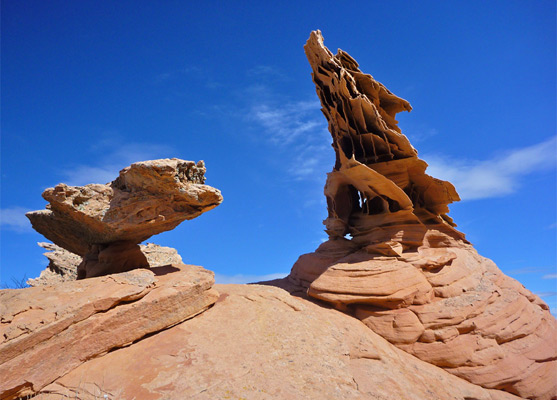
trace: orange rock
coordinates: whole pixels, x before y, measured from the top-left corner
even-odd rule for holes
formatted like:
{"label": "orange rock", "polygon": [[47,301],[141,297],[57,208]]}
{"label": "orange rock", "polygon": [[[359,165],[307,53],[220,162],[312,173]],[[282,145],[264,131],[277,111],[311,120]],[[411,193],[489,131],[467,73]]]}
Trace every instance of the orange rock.
{"label": "orange rock", "polygon": [[[30,279],[26,282],[31,286],[52,285],[56,285],[66,281],[76,280],[78,267],[84,259],[54,244],[48,243],[37,243],[42,247],[50,251],[44,254],[49,260],[49,264],[47,268],[43,270],[38,278]],[[147,265],[152,268],[172,264],[182,264],[182,259],[175,249],[168,247],[161,246],[151,243],[139,244],[140,249],[147,261]],[[123,258],[119,254],[116,258]],[[116,269],[121,268],[116,265]],[[125,257],[123,262],[126,262]]]}
{"label": "orange rock", "polygon": [[83,260],[77,268],[77,279],[82,279],[129,271],[138,268],[148,268],[149,264],[146,257],[141,251],[139,245],[128,241],[119,241],[106,244],[92,245],[89,252],[83,258]]}
{"label": "orange rock", "polygon": [[393,344],[398,344],[413,343],[417,341],[420,336],[424,333],[425,329],[416,315],[407,308],[391,310],[379,310],[363,306],[356,306],[354,315],[375,332]]}
{"label": "orange rock", "polygon": [[367,253],[354,253],[353,255],[345,257],[329,267],[316,279],[311,283],[308,292],[310,296],[333,303],[353,304],[369,304],[387,308],[396,308],[413,304],[421,304],[429,302],[433,294],[432,287],[418,269],[409,264],[403,263],[393,258],[377,259],[371,259]]}
{"label": "orange rock", "polygon": [[31,279],[28,279],[26,283],[31,286],[50,285],[68,281],[76,280],[77,276],[77,267],[82,262],[82,258],[52,243],[40,242],[38,245],[49,251],[43,254],[49,259],[49,264],[46,269],[41,272],[39,277]]}
{"label": "orange rock", "polygon": [[31,395],[88,360],[120,347],[128,345],[150,334],[172,326],[203,311],[217,300],[218,294],[212,287],[214,281],[212,273],[200,267],[177,264],[150,270],[140,269],[124,273],[78,281],[65,282],[55,286],[44,286],[25,289],[0,291],[1,322],[0,329],[0,399],[10,399]]}
{"label": "orange rock", "polygon": [[519,398],[501,391],[481,388],[407,354],[393,346],[357,320],[334,309],[328,309],[291,295],[276,287],[256,285],[215,285],[221,295],[218,302],[203,314],[157,334],[84,363],[42,390],[36,400],[58,399],[63,395],[80,399],[102,399],[105,394],[111,399],[241,399],[326,399],[443,400],[447,399],[510,400]]}
{"label": "orange rock", "polygon": [[315,253],[301,255],[288,277],[290,284],[306,289],[308,295],[326,302],[361,319],[367,326],[400,348],[471,382],[489,388],[502,389],[526,398],[543,400],[557,397],[554,362],[557,357],[557,323],[544,302],[517,282],[503,274],[492,261],[479,256],[448,215],[448,204],[460,200],[452,184],[426,175],[427,164],[418,158],[416,151],[397,126],[396,112],[412,110],[409,103],[393,94],[371,76],[361,72],[356,61],[341,49],[335,56],[324,46],[320,31],[311,34],[305,48],[324,115],[328,121],[336,157],[333,171],[328,174],[324,192],[327,199],[328,217],[324,222],[329,238]]}

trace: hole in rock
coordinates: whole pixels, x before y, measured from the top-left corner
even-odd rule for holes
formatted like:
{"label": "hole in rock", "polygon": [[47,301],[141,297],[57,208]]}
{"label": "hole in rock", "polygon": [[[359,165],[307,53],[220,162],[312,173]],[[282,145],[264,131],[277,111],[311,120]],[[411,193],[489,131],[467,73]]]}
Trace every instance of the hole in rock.
{"label": "hole in rock", "polygon": [[375,215],[383,213],[385,211],[384,206],[384,201],[381,197],[377,196],[367,202],[368,208],[368,214],[371,215]]}
{"label": "hole in rock", "polygon": [[340,143],[341,148],[347,158],[351,158],[353,154],[354,148],[353,150],[353,145],[352,140],[347,136],[345,136],[341,138]]}
{"label": "hole in rock", "polygon": [[386,199],[388,203],[390,213],[391,212],[396,212],[401,210],[399,203],[389,198],[386,198]]}

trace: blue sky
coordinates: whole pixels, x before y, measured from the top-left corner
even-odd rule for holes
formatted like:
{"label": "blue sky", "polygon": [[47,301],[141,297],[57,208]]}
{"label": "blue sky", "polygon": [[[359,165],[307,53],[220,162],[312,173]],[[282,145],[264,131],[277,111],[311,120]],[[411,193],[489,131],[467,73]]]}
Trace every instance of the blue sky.
{"label": "blue sky", "polygon": [[399,115],[400,127],[430,166],[430,175],[453,181],[464,201],[451,206],[451,215],[478,251],[557,309],[556,226],[556,34],[554,1],[372,1],[343,3],[326,1],[284,2],[277,6],[261,2],[242,2],[126,1],[2,1],[1,98],[1,282],[37,276],[47,262],[36,242],[45,240],[31,229],[23,212],[45,208],[42,191],[61,182],[72,184],[105,183],[132,162],[155,158],[174,157],[207,162],[207,183],[222,190],[224,201],[219,207],[149,241],[177,248],[186,263],[198,264],[215,271],[220,282],[250,280],[273,274],[286,274],[300,254],[313,251],[325,237],[322,222],[326,215],[323,186],[334,159],[325,118],[321,115],[303,46],[312,29],[322,29],[326,44],[333,52],[339,47],[351,54],[365,71],[412,104],[414,111]]}

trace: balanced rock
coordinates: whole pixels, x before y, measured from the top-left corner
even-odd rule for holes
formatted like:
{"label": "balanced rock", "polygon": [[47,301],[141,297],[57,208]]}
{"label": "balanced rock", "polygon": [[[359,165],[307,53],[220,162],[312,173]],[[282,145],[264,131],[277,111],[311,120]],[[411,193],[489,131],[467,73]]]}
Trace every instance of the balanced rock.
{"label": "balanced rock", "polygon": [[84,257],[78,269],[78,279],[129,270],[148,266],[147,260],[137,245],[155,234],[173,229],[184,220],[192,219],[222,203],[222,196],[219,190],[204,184],[205,167],[203,162],[186,161],[173,158],[134,163],[121,171],[118,178],[106,185],[94,184],[78,187],[61,184],[45,190],[42,197],[49,202],[46,210],[27,213],[34,229],[64,249]]}
{"label": "balanced rock", "polygon": [[0,399],[12,399],[31,396],[46,386],[78,367],[83,363],[177,324],[205,310],[217,301],[218,293],[213,287],[215,274],[200,267],[180,264],[149,269],[138,269],[118,274],[77,281],[63,282],[56,286],[44,286],[21,289],[9,289],[0,291],[0,382]]}
{"label": "balanced rock", "polygon": [[410,104],[392,93],[370,75],[361,72],[356,61],[341,49],[335,56],[324,46],[321,32],[312,32],[305,49],[324,114],[328,120],[336,161],[332,172],[328,174],[325,189],[329,217],[324,222],[329,238],[314,253],[302,255],[294,265],[289,276],[290,283],[306,289],[309,296],[325,301],[338,308],[352,313],[374,331],[410,354],[485,388],[501,389],[530,399],[551,399],[557,397],[557,323],[545,303],[514,280],[504,275],[493,262],[478,255],[448,215],[448,204],[460,199],[452,183],[433,178],[425,173],[427,164],[417,157],[417,152],[397,126],[396,113],[411,110]]}

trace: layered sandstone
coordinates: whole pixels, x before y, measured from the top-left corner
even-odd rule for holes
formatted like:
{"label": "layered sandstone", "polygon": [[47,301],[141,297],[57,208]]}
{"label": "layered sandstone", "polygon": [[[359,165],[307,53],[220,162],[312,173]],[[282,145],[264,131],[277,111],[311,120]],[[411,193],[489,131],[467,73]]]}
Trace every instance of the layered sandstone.
{"label": "layered sandstone", "polygon": [[205,167],[203,162],[186,161],[173,158],[134,163],[121,171],[118,178],[106,185],[94,184],[77,187],[60,184],[43,192],[43,198],[49,202],[46,210],[27,213],[34,229],[59,246],[84,258],[78,269],[77,279],[127,271],[150,266],[138,245],[153,235],[173,229],[184,220],[190,220],[214,208],[222,202],[222,196],[219,190],[205,184]]}
{"label": "layered sandstone", "polygon": [[306,289],[309,296],[325,301],[356,316],[370,328],[403,350],[469,381],[487,388],[501,389],[531,399],[550,399],[557,395],[555,376],[557,355],[557,325],[546,304],[514,280],[504,275],[493,262],[478,255],[448,215],[448,204],[460,199],[451,183],[433,178],[425,173],[427,164],[417,157],[417,152],[397,126],[396,113],[411,110],[410,104],[392,93],[370,75],[361,72],[356,61],[341,49],[335,56],[325,46],[320,31],[312,33],[305,47],[324,114],[327,118],[336,156],[335,167],[328,175],[325,187],[329,217],[324,221],[329,238],[314,253],[302,255],[293,267],[289,279],[291,283]]}
{"label": "layered sandstone", "polygon": [[213,288],[214,274],[200,267],[178,264],[149,269],[137,269],[128,272],[78,281],[63,282],[55,286],[42,286],[16,290],[10,289],[0,291],[0,399],[11,399],[31,395],[88,361],[121,347],[127,346],[144,337],[175,325],[205,310],[217,300],[219,294]]}
{"label": "layered sandstone", "polygon": [[470,400],[510,400],[519,398],[505,392],[481,388],[407,354],[393,346],[355,319],[336,310],[322,307],[306,300],[294,297],[279,288],[256,285],[215,285],[221,296],[214,306],[202,314],[126,347],[120,348],[86,362],[42,389],[35,399],[40,400],[58,399],[64,396],[74,399],[157,399],[296,399]]}

